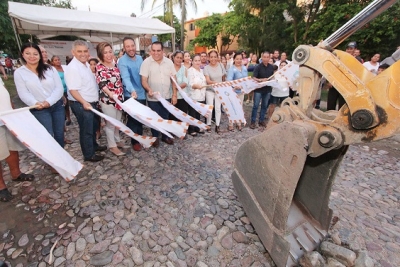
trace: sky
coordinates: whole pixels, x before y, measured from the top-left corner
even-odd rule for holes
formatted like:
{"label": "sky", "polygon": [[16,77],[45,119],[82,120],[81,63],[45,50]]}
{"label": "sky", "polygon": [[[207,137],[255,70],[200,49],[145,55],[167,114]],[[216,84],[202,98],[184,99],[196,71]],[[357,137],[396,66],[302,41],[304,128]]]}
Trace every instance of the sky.
{"label": "sky", "polygon": [[[149,17],[158,16],[163,14],[163,6],[164,0],[156,0],[153,11],[151,7],[152,7],[153,0],[148,0],[142,13],[140,6],[141,0],[72,0],[72,5],[79,10],[88,11],[90,5],[90,10],[93,12],[105,13],[110,14],[124,16],[130,16],[131,13],[135,13],[137,17]],[[196,0],[198,8],[196,14],[190,4],[188,10],[187,20],[194,18],[204,17],[207,11],[210,15],[213,13],[223,13],[230,10],[228,9],[229,1],[219,0]],[[180,18],[180,9],[175,9],[174,11],[178,18]]]}

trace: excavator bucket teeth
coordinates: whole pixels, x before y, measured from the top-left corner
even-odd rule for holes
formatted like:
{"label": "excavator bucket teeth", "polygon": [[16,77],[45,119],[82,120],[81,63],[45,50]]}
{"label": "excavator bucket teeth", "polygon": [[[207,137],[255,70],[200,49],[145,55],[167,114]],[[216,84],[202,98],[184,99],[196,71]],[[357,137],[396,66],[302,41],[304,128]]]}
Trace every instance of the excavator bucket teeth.
{"label": "excavator bucket teeth", "polygon": [[347,147],[331,151],[317,158],[307,156],[309,134],[305,127],[295,123],[285,122],[273,127],[261,134],[246,141],[239,149],[236,155],[232,177],[234,187],[247,215],[255,228],[260,239],[278,267],[285,266],[297,266],[297,261],[305,252],[314,250],[326,234],[331,216],[331,212],[328,206],[330,190],[338,167]]}

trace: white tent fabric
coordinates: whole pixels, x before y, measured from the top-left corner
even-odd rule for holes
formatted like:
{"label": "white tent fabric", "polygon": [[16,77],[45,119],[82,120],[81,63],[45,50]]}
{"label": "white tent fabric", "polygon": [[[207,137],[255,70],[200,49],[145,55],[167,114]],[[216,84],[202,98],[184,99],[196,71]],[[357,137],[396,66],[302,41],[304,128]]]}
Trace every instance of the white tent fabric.
{"label": "white tent fabric", "polygon": [[74,35],[93,42],[104,41],[114,42],[121,39],[126,36],[149,34],[163,34],[176,32],[173,28],[157,19],[149,18],[126,17],[100,13],[59,8],[13,2],[8,2],[9,6],[8,13],[14,24],[18,34],[31,34],[36,35],[40,38],[61,35]]}

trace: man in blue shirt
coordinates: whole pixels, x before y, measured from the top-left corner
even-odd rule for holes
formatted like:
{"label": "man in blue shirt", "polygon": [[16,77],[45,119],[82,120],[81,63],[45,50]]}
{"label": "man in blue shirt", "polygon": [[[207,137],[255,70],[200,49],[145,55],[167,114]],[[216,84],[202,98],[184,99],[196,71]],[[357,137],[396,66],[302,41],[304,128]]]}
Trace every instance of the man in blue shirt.
{"label": "man in blue shirt", "polygon": [[[146,96],[144,88],[142,87],[140,74],[139,73],[141,65],[143,61],[142,57],[136,54],[136,48],[135,41],[130,37],[125,37],[123,40],[123,46],[126,53],[118,60],[118,67],[120,71],[123,85],[124,93],[124,99],[127,100],[132,97],[142,104],[146,106]],[[134,132],[140,135],[144,134],[143,133],[143,124],[135,119],[128,115],[127,126]],[[132,147],[135,151],[139,151],[143,148],[139,142],[132,138],[131,141]]]}

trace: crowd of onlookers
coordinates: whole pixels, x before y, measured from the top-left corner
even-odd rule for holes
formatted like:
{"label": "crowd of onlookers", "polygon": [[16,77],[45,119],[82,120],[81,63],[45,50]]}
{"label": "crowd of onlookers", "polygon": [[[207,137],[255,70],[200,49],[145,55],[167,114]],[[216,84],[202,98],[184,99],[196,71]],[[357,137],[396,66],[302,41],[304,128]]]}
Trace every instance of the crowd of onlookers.
{"label": "crowd of onlookers", "polygon": [[[137,54],[135,41],[127,36],[123,41],[123,48],[116,58],[111,44],[106,42],[99,43],[96,48],[97,57],[90,58],[87,42],[79,40],[73,42],[72,50],[73,58],[66,58],[67,65],[62,65],[60,57],[54,56],[49,60],[46,49],[33,43],[24,44],[21,49],[22,66],[16,69],[10,63],[10,59],[6,59],[6,68],[0,67],[3,78],[7,79],[7,71],[14,72],[14,79],[19,97],[28,106],[32,106],[31,113],[47,130],[61,147],[72,141],[65,138],[66,129],[71,123],[71,110],[77,119],[79,127],[79,141],[84,160],[95,162],[100,161],[105,157],[97,152],[109,149],[115,156],[124,156],[126,148],[131,148],[135,151],[142,151],[142,145],[132,137],[130,145],[125,144],[117,128],[110,122],[101,120],[92,110],[98,110],[119,121],[126,120],[126,125],[135,133],[143,135],[143,124],[134,118],[125,113],[116,100],[125,101],[132,98],[156,112],[162,119],[178,120],[157,100],[156,93],[182,111],[197,119],[203,119],[207,126],[207,131],[190,124],[187,134],[194,137],[212,132],[211,123],[215,124],[215,133],[222,134],[221,123],[224,111],[220,100],[212,86],[216,83],[235,80],[250,76],[258,82],[264,82],[274,77],[279,86],[264,86],[245,95],[240,86],[232,87],[242,104],[252,105],[250,128],[254,130],[257,126],[265,127],[274,110],[286,98],[295,94],[284,77],[274,72],[290,63],[286,53],[275,50],[271,53],[265,51],[259,56],[253,52],[248,55],[245,51],[229,53],[221,55],[216,51],[202,52],[193,56],[188,51],[177,51],[165,55],[162,41],[151,44],[148,58]],[[0,160],[6,159],[9,165],[12,178],[18,181],[33,181],[34,175],[21,173],[18,163],[18,152],[21,148],[16,140],[1,126],[0,137],[1,145]],[[355,42],[350,42],[345,50],[362,63],[371,72],[377,74],[388,66],[379,64],[380,54],[374,54],[369,61],[363,62]],[[172,75],[179,86],[192,100],[214,106],[213,115],[204,118],[191,106],[183,98],[175,83],[170,79]],[[327,110],[339,108],[344,104],[344,100],[335,88],[327,81],[320,85],[329,88]],[[169,145],[174,145],[174,140],[155,129],[151,129],[151,135],[157,139],[151,146],[158,147],[161,141]],[[1,111],[12,109],[8,93],[1,85]],[[7,201],[12,198],[5,186],[0,169],[0,201]],[[243,124],[228,122],[227,131],[242,130]],[[97,144],[103,127],[108,146]],[[314,103],[319,109],[319,98]]]}

